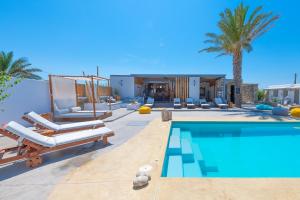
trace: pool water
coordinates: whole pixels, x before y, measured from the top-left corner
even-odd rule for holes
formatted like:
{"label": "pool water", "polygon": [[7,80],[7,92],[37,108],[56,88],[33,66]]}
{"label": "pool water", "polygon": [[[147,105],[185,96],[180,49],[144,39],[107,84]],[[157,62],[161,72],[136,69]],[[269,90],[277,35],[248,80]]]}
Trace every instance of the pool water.
{"label": "pool water", "polygon": [[300,177],[300,123],[286,122],[173,122],[172,124],[162,172],[162,177]]}

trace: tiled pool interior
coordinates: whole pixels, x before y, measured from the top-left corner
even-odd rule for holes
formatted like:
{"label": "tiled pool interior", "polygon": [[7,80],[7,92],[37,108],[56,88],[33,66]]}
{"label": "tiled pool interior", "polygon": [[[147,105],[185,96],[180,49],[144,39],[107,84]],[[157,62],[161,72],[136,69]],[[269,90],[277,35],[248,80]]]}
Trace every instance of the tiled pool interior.
{"label": "tiled pool interior", "polygon": [[173,122],[170,131],[169,139],[162,171],[162,177],[300,177],[300,124],[289,122]]}

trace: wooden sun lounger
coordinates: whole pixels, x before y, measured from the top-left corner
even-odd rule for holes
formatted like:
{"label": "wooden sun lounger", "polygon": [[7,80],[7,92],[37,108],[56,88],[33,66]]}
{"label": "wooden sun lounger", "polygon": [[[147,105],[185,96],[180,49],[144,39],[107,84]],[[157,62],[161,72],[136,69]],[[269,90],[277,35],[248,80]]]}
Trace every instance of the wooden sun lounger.
{"label": "wooden sun lounger", "polygon": [[[114,132],[109,129],[105,127],[100,128],[91,130],[89,131],[98,131],[98,133],[93,134],[91,133],[89,137],[80,137],[80,135],[87,135],[89,130],[85,130],[83,134],[82,131],[70,132],[69,134],[65,134],[54,136],[54,139],[50,137],[42,135],[29,129],[24,127],[16,122],[11,122],[4,127],[0,128],[0,134],[18,142],[18,146],[8,148],[0,149],[0,165],[12,162],[19,160],[26,160],[26,167],[36,167],[42,163],[42,159],[41,155],[47,153],[81,145],[84,144],[101,141],[101,139],[104,144],[108,144],[108,137],[114,136]],[[15,132],[19,130],[25,130],[23,135]],[[12,154],[16,154],[13,156],[5,157],[5,153]],[[17,128],[12,131],[10,130],[13,126]],[[48,142],[50,139],[53,143]],[[38,140],[41,139],[41,141]]]}
{"label": "wooden sun lounger", "polygon": [[59,125],[46,119],[42,116],[41,116],[34,112],[31,112],[26,114],[21,118],[28,122],[34,126],[39,130],[49,130],[48,133],[52,130],[54,134],[62,133],[66,133],[72,131],[77,131],[89,129],[93,128],[93,129],[101,127],[105,126],[104,125],[104,124],[101,120],[97,120],[89,121],[92,123],[84,122],[78,122],[76,123]]}

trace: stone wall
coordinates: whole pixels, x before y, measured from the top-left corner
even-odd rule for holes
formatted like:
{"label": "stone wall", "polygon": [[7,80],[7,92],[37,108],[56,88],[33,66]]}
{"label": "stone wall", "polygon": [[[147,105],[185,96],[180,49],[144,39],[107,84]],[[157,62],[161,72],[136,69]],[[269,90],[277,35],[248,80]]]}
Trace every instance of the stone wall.
{"label": "stone wall", "polygon": [[[242,94],[242,103],[253,103],[257,102],[257,98],[258,84],[250,84],[244,83],[241,88]],[[226,85],[227,94],[226,96],[228,101],[230,101],[231,91],[231,86],[235,84],[234,83],[233,81],[228,81]]]}
{"label": "stone wall", "polygon": [[242,102],[245,103],[255,103],[257,100],[257,94],[258,88],[258,84],[242,84]]}
{"label": "stone wall", "polygon": [[216,92],[215,96],[220,96],[224,98],[225,98],[225,79],[223,78],[216,80]]}

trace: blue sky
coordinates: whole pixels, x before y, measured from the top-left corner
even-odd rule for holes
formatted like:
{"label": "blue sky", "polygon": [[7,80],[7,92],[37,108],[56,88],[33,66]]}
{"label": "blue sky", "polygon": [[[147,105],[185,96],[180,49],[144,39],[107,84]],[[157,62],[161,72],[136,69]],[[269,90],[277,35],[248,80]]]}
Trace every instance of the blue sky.
{"label": "blue sky", "polygon": [[[0,50],[7,51],[14,51],[16,57],[27,57],[33,65],[40,68],[45,72],[40,75],[46,78],[48,73],[55,74],[69,74],[80,75],[84,70],[86,74],[94,74],[99,64],[101,76],[108,76],[112,74],[147,73],[194,73],[227,74],[228,79],[232,77],[232,71],[231,56],[216,58],[214,54],[200,53],[196,52],[204,46],[205,32],[219,32],[216,25],[219,18],[219,13],[228,7],[232,8],[242,1],[230,0],[191,0],[187,1],[177,0],[86,0],[0,0],[0,21],[1,27]],[[253,8],[263,4],[265,11],[271,11],[280,15],[280,19],[274,28],[253,43],[254,51],[244,55],[243,72],[244,82],[259,83],[261,87],[271,84],[292,83],[295,71],[300,75],[300,28],[299,13],[300,1],[294,0],[248,0],[243,2]]]}

